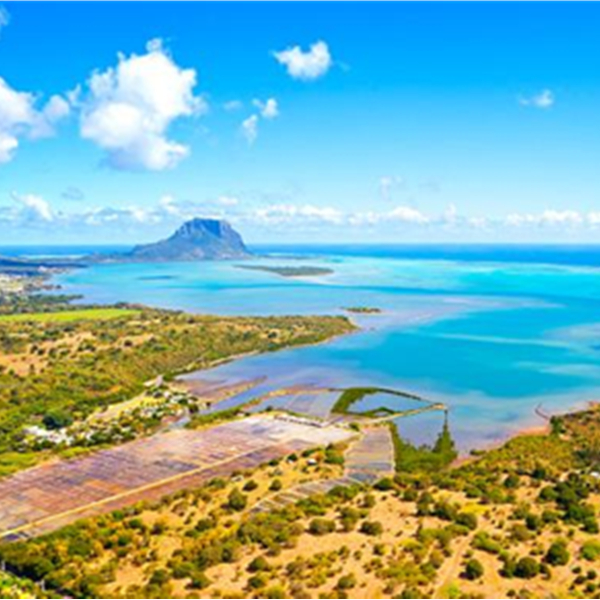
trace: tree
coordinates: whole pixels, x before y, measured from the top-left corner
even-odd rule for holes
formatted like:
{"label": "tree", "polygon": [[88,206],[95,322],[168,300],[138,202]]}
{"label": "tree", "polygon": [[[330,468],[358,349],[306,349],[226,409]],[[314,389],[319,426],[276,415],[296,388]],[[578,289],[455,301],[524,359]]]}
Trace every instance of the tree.
{"label": "tree", "polygon": [[43,423],[46,428],[52,430],[57,430],[62,429],[68,427],[73,424],[73,419],[70,415],[63,411],[56,410],[46,414],[43,419]]}
{"label": "tree", "polygon": [[232,510],[238,512],[243,511],[247,506],[247,498],[238,488],[234,488],[230,494],[228,500],[228,507]]}
{"label": "tree", "polygon": [[321,536],[335,531],[335,523],[329,520],[321,518],[317,518],[312,520],[309,526],[309,533],[316,536]]}
{"label": "tree", "polygon": [[450,431],[448,416],[446,413],[443,430],[437,440],[433,450],[434,453],[440,456],[443,464],[447,465],[454,461],[458,455],[455,444]]}
{"label": "tree", "polygon": [[365,535],[372,536],[380,536],[383,532],[383,527],[381,523],[377,522],[364,521],[360,528],[360,532]]}
{"label": "tree", "polygon": [[516,577],[524,579],[531,579],[535,577],[539,574],[540,570],[540,565],[534,558],[530,557],[522,557],[516,564],[514,573]]}
{"label": "tree", "polygon": [[544,559],[546,563],[552,566],[564,566],[568,564],[570,560],[570,554],[568,550],[566,542],[562,540],[558,540],[553,543],[548,550]]}
{"label": "tree", "polygon": [[463,577],[471,581],[474,581],[481,578],[484,574],[484,568],[480,561],[476,559],[471,559],[466,563]]}

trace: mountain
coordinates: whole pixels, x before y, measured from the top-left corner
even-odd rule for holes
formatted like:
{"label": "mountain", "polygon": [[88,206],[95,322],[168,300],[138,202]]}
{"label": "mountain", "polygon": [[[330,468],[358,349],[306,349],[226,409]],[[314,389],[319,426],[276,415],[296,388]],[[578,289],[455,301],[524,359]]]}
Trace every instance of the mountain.
{"label": "mountain", "polygon": [[132,251],[120,256],[119,260],[127,262],[159,262],[182,261],[217,260],[246,258],[251,255],[247,249],[240,234],[234,230],[228,222],[216,219],[195,218],[185,223],[170,238],[153,243],[136,246]]}

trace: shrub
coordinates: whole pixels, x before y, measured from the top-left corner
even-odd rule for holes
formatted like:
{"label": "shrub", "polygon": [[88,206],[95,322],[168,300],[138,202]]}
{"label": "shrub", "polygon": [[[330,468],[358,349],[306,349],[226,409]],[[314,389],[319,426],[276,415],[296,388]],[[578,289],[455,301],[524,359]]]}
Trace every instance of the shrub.
{"label": "shrub", "polygon": [[340,591],[344,591],[355,588],[357,584],[356,578],[354,574],[350,574],[340,578],[336,587]]}
{"label": "shrub", "polygon": [[370,536],[380,536],[383,532],[383,527],[381,523],[377,522],[366,521],[361,524],[360,531],[361,533]]}
{"label": "shrub", "polygon": [[242,511],[247,507],[247,498],[238,488],[234,488],[229,496],[227,505],[229,509],[237,512]]}
{"label": "shrub", "polygon": [[247,569],[250,573],[255,573],[263,571],[267,571],[270,570],[270,566],[267,560],[263,556],[259,556],[254,559],[249,565]]}
{"label": "shrub", "polygon": [[333,521],[321,518],[316,518],[311,521],[308,530],[311,535],[320,536],[328,534],[334,532],[336,527]]}
{"label": "shrub", "polygon": [[283,485],[280,479],[274,479],[270,487],[270,491],[274,492],[278,492],[282,490],[283,486]]}
{"label": "shrub", "polygon": [[469,530],[474,531],[477,529],[478,524],[478,520],[476,514],[462,512],[457,515],[455,522],[458,524],[468,528]]}
{"label": "shrub", "polygon": [[597,561],[600,557],[600,541],[594,540],[589,540],[582,545],[581,550],[581,557],[590,562]]}
{"label": "shrub", "polygon": [[465,568],[463,575],[465,578],[471,581],[474,581],[481,578],[484,574],[484,568],[480,561],[476,559],[471,559],[466,563]]}
{"label": "shrub", "polygon": [[243,491],[246,492],[251,492],[255,491],[258,487],[258,484],[253,480],[249,480],[244,486]]}
{"label": "shrub", "polygon": [[566,542],[560,540],[553,543],[548,550],[544,559],[546,563],[552,566],[562,566],[567,565],[570,559],[570,554],[568,550]]}
{"label": "shrub", "polygon": [[211,581],[204,572],[197,572],[191,577],[190,587],[194,589],[199,589],[199,590],[207,588],[211,585]]}
{"label": "shrub", "polygon": [[514,575],[519,578],[526,579],[531,579],[535,577],[539,574],[540,570],[540,566],[538,562],[531,557],[523,557],[517,562],[515,566]]}

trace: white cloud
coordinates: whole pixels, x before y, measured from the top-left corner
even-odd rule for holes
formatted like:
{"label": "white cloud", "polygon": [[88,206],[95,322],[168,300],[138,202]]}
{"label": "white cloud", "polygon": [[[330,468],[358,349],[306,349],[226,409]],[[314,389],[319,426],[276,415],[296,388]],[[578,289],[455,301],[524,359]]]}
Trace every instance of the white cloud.
{"label": "white cloud", "polygon": [[318,41],[312,45],[308,51],[303,51],[300,46],[295,46],[279,52],[274,53],[275,59],[281,64],[285,66],[289,75],[295,79],[306,80],[314,80],[325,75],[330,69],[333,64],[333,60],[328,45],[323,41]]}
{"label": "white cloud", "polygon": [[590,213],[586,215],[574,210],[560,210],[549,209],[537,214],[527,213],[512,213],[506,216],[504,220],[505,224],[515,227],[533,226],[538,227],[578,227],[588,223],[593,225],[596,213]]}
{"label": "white cloud", "polygon": [[21,195],[14,192],[11,196],[13,200],[18,206],[15,216],[21,221],[32,222],[40,222],[49,223],[55,221],[55,215],[49,203],[40,196],[32,194],[27,194]]}
{"label": "white cloud", "polygon": [[12,135],[5,132],[0,131],[0,163],[6,163],[12,160],[13,156],[17,149],[19,144],[17,138]]}
{"label": "white cloud", "polygon": [[241,129],[242,134],[250,145],[254,144],[258,136],[258,125],[259,119],[258,115],[254,114],[249,117],[242,122]]}
{"label": "white cloud", "polygon": [[239,199],[236,197],[224,195],[225,196],[221,196],[217,199],[217,203],[221,205],[221,206],[230,207],[234,207],[239,205]]}
{"label": "white cloud", "polygon": [[249,217],[263,224],[281,224],[292,223],[301,221],[308,222],[323,222],[331,224],[340,224],[344,221],[344,216],[342,212],[332,207],[320,207],[308,204],[304,205],[282,204],[277,204],[257,209]]}
{"label": "white cloud", "polygon": [[206,104],[202,98],[194,95],[197,78],[195,69],[181,69],[164,48],[160,40],[153,40],[147,44],[147,54],[127,56],[120,54],[116,67],[94,73],[89,80],[89,94],[83,101],[81,124],[81,133],[84,138],[91,140],[106,151],[109,164],[118,169],[135,170],[140,169],[159,171],[172,167],[189,154],[189,147],[166,137],[168,128],[176,119],[197,115],[206,111]]}
{"label": "white cloud", "polygon": [[238,111],[242,109],[244,105],[240,100],[233,100],[226,102],[223,104],[223,108],[228,112],[234,112]]}
{"label": "white cloud", "polygon": [[274,98],[270,98],[264,102],[258,99],[253,99],[253,105],[259,110],[259,114],[253,114],[244,120],[241,125],[241,133],[248,143],[249,145],[253,145],[257,140],[259,132],[259,123],[261,118],[267,120],[273,120],[279,116],[279,108],[277,100]]}
{"label": "white cloud", "polygon": [[264,102],[256,98],[253,102],[254,106],[258,108],[262,117],[269,120],[275,118],[279,116],[279,108],[278,101],[274,98],[270,98]]}
{"label": "white cloud", "polygon": [[514,235],[515,229],[535,237],[542,230],[555,236],[589,233],[594,236],[600,227],[600,211],[582,212],[571,209],[548,209],[538,213],[514,212],[503,216],[491,217],[461,214],[454,205],[439,213],[425,213],[412,206],[398,205],[391,210],[349,211],[332,206],[307,203],[275,202],[260,206],[249,197],[243,202],[236,196],[226,194],[202,201],[181,200],[170,194],[165,194],[152,204],[138,205],[87,207],[80,205],[79,209],[68,213],[55,210],[47,200],[38,195],[12,193],[10,204],[0,205],[0,224],[14,228],[42,228],[81,234],[83,228],[95,228],[110,227],[107,232],[121,231],[136,232],[160,227],[160,232],[165,232],[194,217],[226,218],[242,229],[249,226],[290,235],[300,232],[326,232],[335,237],[339,231],[341,236],[351,230],[357,235],[367,231],[389,236],[399,233],[433,236],[453,232],[476,232],[480,235]]}
{"label": "white cloud", "polygon": [[405,223],[419,224],[420,225],[429,223],[430,219],[418,210],[408,206],[398,206],[389,213],[388,212],[387,218],[392,221],[397,221]]}
{"label": "white cloud", "polygon": [[10,86],[4,79],[0,77],[0,163],[6,163],[13,159],[18,148],[20,138],[24,136],[31,138],[46,137],[54,134],[54,125],[69,114],[70,110],[68,103],[61,96],[52,96],[46,105],[40,110],[36,109],[37,99],[32,93],[18,91]]}
{"label": "white cloud", "polygon": [[458,208],[453,204],[449,204],[446,208],[442,215],[442,222],[447,225],[454,225],[461,220],[458,212]]}
{"label": "white cloud", "polygon": [[527,97],[520,97],[519,101],[522,106],[532,107],[542,109],[548,109],[555,105],[556,100],[554,92],[549,89],[545,89],[537,94]]}

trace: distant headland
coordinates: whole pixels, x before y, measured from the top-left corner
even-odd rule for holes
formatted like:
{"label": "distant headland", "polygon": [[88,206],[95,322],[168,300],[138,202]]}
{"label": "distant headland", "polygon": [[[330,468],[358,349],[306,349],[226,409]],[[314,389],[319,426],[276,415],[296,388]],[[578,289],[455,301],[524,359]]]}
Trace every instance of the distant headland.
{"label": "distant headland", "polygon": [[169,238],[153,243],[135,246],[131,251],[121,254],[116,254],[109,257],[96,257],[100,261],[141,262],[165,262],[240,259],[252,256],[241,236],[227,221],[215,219],[195,218],[186,222]]}

